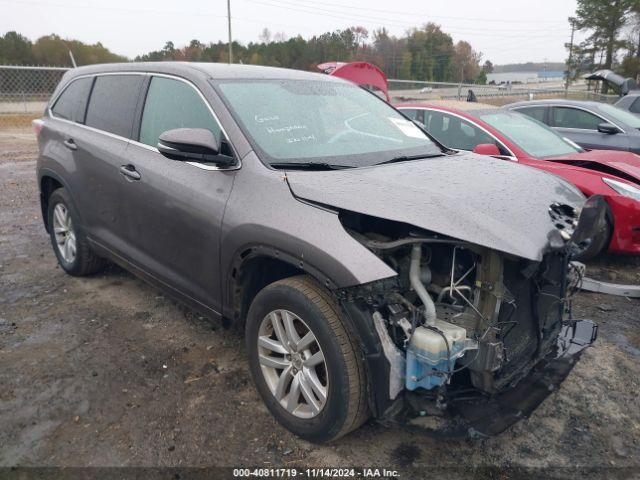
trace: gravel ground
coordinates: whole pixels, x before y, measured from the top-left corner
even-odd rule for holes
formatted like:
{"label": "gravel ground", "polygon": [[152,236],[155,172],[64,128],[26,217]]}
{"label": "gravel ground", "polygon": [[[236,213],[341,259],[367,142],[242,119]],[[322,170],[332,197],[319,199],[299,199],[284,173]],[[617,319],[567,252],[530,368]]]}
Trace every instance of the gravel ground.
{"label": "gravel ground", "polygon": [[[35,179],[36,144],[31,133],[25,130],[0,132],[0,466],[308,466],[377,466],[398,469],[404,478],[450,478],[454,473],[499,478],[514,478],[523,466],[530,474],[571,476],[578,471],[599,476],[635,476],[640,469],[640,301],[597,294],[579,293],[574,304],[576,316],[595,320],[601,327],[596,347],[588,349],[561,389],[546,400],[532,416],[494,439],[467,441],[437,440],[399,429],[389,429],[372,422],[330,446],[318,446],[300,440],[281,428],[265,409],[250,380],[242,337],[179,305],[120,268],[112,267],[100,275],[82,279],[66,276],[57,265],[41,221]],[[640,283],[640,260],[626,257],[605,258],[588,267],[589,273],[624,283]]]}

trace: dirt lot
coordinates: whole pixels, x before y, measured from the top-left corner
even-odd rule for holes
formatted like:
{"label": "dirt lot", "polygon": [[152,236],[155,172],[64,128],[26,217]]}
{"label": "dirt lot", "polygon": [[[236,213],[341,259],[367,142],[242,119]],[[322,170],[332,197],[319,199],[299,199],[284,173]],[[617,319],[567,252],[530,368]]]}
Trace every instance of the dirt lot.
{"label": "dirt lot", "polygon": [[[0,131],[0,465],[5,466],[331,466],[380,466],[400,469],[404,478],[449,477],[461,466],[470,474],[495,478],[513,478],[518,467],[532,467],[529,473],[575,475],[574,468],[593,469],[593,475],[637,475],[640,465],[640,301],[594,294],[580,294],[575,302],[575,316],[594,319],[601,326],[597,347],[588,349],[564,385],[529,418],[497,438],[479,441],[443,441],[397,429],[388,429],[372,422],[331,446],[318,446],[299,440],[277,425],[260,401],[249,377],[242,337],[186,309],[116,266],[100,275],[82,279],[69,277],[58,267],[41,222],[35,179],[35,142],[30,131]],[[621,257],[601,260],[587,271],[621,282],[640,283],[640,260]]]}

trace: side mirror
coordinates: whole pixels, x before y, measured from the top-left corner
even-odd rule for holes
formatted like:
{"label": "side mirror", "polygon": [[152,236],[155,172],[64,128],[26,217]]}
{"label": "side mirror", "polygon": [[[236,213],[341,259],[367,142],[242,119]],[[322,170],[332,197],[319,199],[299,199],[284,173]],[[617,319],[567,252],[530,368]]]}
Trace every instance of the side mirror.
{"label": "side mirror", "polygon": [[219,153],[220,148],[217,140],[211,131],[206,129],[192,128],[180,128],[166,131],[159,136],[157,147],[160,153],[166,157],[173,160],[199,162],[214,163],[222,165],[230,165],[235,161],[232,157],[225,155]]}
{"label": "side mirror", "polygon": [[498,156],[502,155],[499,149],[495,144],[477,144],[473,149],[473,153],[479,154],[481,155]]}
{"label": "side mirror", "polygon": [[599,124],[597,128],[598,132],[606,134],[615,134],[620,133],[620,130],[614,125],[610,123],[604,122]]}

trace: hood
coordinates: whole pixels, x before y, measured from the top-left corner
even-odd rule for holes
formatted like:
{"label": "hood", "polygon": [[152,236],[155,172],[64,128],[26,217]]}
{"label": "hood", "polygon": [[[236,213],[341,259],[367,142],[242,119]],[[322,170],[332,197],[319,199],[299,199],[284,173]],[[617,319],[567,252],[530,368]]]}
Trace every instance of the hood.
{"label": "hood", "polygon": [[545,160],[588,169],[622,178],[634,183],[640,184],[640,156],[630,152],[607,150],[592,150],[573,154],[549,158]]}
{"label": "hood", "polygon": [[541,260],[548,243],[548,234],[555,229],[549,214],[549,207],[556,202],[579,209],[584,202],[584,197],[577,189],[555,176],[533,168],[469,153],[365,168],[316,172],[287,171],[287,179],[294,195],[298,198],[337,208],[404,223],[433,232],[533,260]]}

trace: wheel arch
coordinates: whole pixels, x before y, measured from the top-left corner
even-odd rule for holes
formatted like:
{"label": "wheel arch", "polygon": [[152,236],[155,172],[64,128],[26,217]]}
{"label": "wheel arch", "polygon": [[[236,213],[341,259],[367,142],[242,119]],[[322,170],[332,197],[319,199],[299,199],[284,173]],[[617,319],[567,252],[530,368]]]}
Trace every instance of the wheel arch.
{"label": "wheel arch", "polygon": [[48,217],[48,210],[49,198],[54,191],[60,188],[66,188],[64,181],[56,174],[53,172],[48,170],[41,172],[39,180],[40,202],[42,217],[46,231],[49,232]]}
{"label": "wheel arch", "polygon": [[261,244],[254,244],[243,247],[236,252],[229,271],[225,277],[227,288],[224,297],[224,306],[225,318],[232,323],[240,328],[244,328],[244,320],[250,304],[257,293],[263,288],[269,284],[282,279],[302,274],[306,274],[312,277],[322,285],[333,291],[336,287],[334,282],[318,268],[290,254],[275,247]]}

